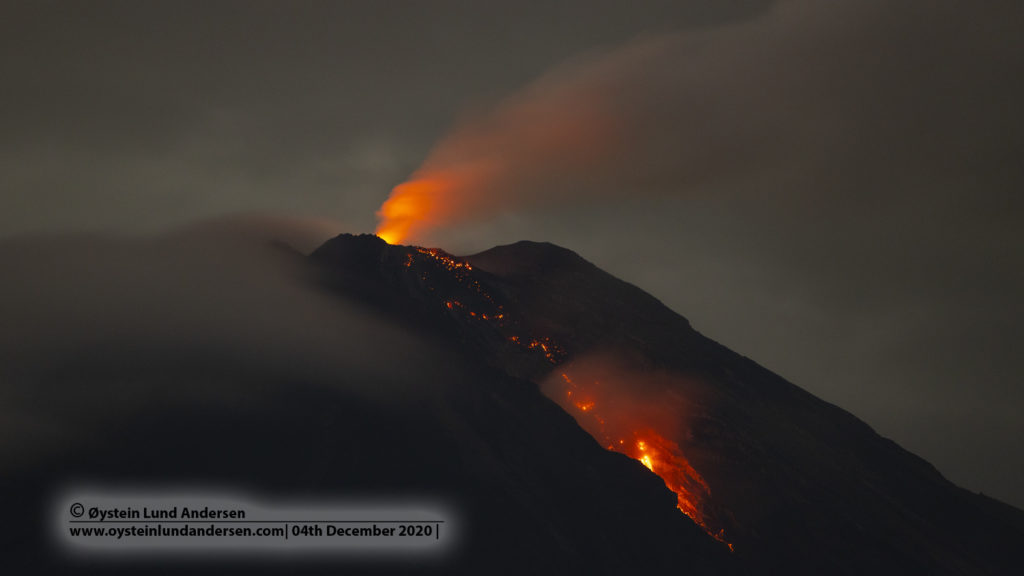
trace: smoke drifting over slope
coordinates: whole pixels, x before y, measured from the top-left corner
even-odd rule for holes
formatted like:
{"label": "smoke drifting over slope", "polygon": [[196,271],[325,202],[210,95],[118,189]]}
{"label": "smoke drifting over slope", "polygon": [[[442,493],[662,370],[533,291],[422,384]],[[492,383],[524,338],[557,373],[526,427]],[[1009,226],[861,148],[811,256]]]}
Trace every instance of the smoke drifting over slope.
{"label": "smoke drifting over slope", "polygon": [[48,446],[91,441],[93,428],[142,408],[203,398],[232,405],[254,401],[262,394],[260,385],[240,389],[241,384],[274,375],[287,380],[341,388],[348,394],[403,405],[406,400],[432,394],[455,373],[444,366],[444,355],[369,311],[319,289],[303,255],[274,242],[283,237],[296,239],[296,222],[261,220],[208,223],[156,237],[47,236],[9,239],[0,244],[0,272],[7,281],[0,290],[0,423],[0,470],[22,461]]}

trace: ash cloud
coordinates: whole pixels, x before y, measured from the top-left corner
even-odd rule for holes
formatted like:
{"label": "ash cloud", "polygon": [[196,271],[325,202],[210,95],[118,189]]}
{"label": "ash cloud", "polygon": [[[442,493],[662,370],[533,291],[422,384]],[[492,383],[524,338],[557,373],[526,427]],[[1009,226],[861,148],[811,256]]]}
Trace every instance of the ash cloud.
{"label": "ash cloud", "polygon": [[1020,171],[1010,163],[1006,152],[1020,145],[1020,123],[1012,95],[1020,93],[1021,50],[1012,26],[1021,8],[1009,3],[987,5],[983,10],[963,1],[927,8],[903,2],[781,2],[760,18],[716,28],[637,38],[624,46],[581,56],[552,70],[490,110],[468,114],[435,148],[409,180],[433,183],[424,192],[396,190],[393,196],[426,194],[425,206],[409,231],[415,241],[446,239],[444,228],[489,219],[505,213],[605,199],[721,193],[721,189],[757,188],[764,203],[815,203],[835,189],[862,189],[861,202],[877,201],[879,189],[946,185],[998,186]]}

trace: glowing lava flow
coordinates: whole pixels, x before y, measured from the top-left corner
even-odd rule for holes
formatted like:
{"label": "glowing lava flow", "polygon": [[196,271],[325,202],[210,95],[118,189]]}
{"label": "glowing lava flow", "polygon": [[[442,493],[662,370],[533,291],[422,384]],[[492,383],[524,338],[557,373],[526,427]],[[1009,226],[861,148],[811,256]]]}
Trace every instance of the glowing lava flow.
{"label": "glowing lava flow", "polygon": [[710,489],[704,479],[688,462],[677,443],[669,440],[646,424],[626,422],[621,414],[605,413],[591,392],[575,382],[567,373],[561,373],[561,379],[564,384],[562,396],[555,399],[574,416],[578,423],[608,449],[624,454],[639,461],[650,470],[662,478],[666,484],[677,496],[677,507],[713,537],[733,550],[733,545],[725,539],[724,529],[714,527],[715,522],[705,510],[705,503],[710,499]]}
{"label": "glowing lava flow", "polygon": [[[677,495],[677,507],[712,536],[733,549],[710,511],[710,488],[704,479],[689,463],[678,444],[668,439],[674,433],[669,429],[659,430],[636,412],[624,407],[597,382],[585,388],[574,381],[567,372],[561,372],[562,390],[553,397],[596,439],[610,450],[617,451],[637,460],[664,480],[668,488]],[[437,271],[450,274],[456,282],[474,291],[479,297],[465,302],[455,298],[455,293],[442,301],[444,311],[477,322],[487,322],[502,333],[507,340],[522,350],[540,353],[552,364],[557,365],[567,356],[567,352],[550,338],[508,333],[503,307],[495,302],[476,278],[472,264],[437,249],[410,247],[402,264],[403,268],[413,268],[420,260],[434,265]],[[605,405],[616,406],[617,410],[607,410]],[[421,270],[423,280],[427,280],[426,271]]]}

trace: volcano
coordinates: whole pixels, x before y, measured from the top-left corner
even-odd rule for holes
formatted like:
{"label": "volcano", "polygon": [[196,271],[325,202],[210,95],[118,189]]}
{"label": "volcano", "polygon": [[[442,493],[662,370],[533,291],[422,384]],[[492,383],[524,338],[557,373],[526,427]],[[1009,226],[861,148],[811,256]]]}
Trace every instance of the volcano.
{"label": "volcano", "polygon": [[[686,319],[636,287],[607,274],[573,252],[548,243],[522,242],[459,258],[436,248],[390,245],[375,236],[341,234],[306,256],[286,251],[284,257],[305,268],[320,293],[361,307],[431,343],[445,370],[411,375],[412,385],[436,389],[425,401],[402,405],[315,382],[287,368],[267,374],[192,353],[182,362],[176,350],[157,350],[149,355],[172,355],[180,377],[207,379],[226,390],[260,389],[261,397],[222,405],[185,399],[170,407],[157,403],[105,420],[94,442],[55,451],[4,475],[0,500],[8,517],[24,520],[3,526],[5,573],[164,573],[397,572],[538,574],[1020,574],[1024,568],[1013,547],[1024,535],[1024,511],[948,483],[933,466],[877,434],[860,420],[695,331]],[[241,483],[271,494],[427,494],[453,503],[465,527],[456,554],[442,563],[338,565],[267,563],[243,565],[74,563],[54,556],[41,513],[53,491],[70,479],[96,481]],[[153,378],[133,363],[111,365],[92,357],[83,364],[104,378]],[[57,371],[30,377],[25,385],[70,394],[70,380]]]}
{"label": "volcano", "polygon": [[426,325],[472,357],[501,372],[539,385],[605,448],[639,460],[677,494],[677,509],[733,552],[734,563],[756,573],[856,574],[879,573],[1018,573],[1011,543],[1024,534],[1024,514],[1015,508],[951,485],[933,466],[878,434],[851,414],[817,398],[752,361],[697,333],[687,320],[641,290],[606,273],[569,250],[547,243],[521,242],[458,259],[442,251],[387,245],[374,237],[338,236],[312,255],[333,273],[332,287]]}

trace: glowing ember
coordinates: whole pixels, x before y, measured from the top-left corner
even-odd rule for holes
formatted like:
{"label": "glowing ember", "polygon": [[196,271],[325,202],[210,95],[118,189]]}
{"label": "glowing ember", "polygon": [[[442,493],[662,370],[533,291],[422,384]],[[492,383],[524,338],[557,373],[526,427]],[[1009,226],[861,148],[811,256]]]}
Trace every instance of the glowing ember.
{"label": "glowing ember", "polygon": [[[404,268],[411,268],[418,263],[433,265],[441,272],[449,274],[452,279],[475,292],[486,302],[483,303],[470,301],[464,302],[452,299],[444,300],[443,304],[447,310],[457,310],[474,320],[485,320],[497,328],[503,328],[506,316],[502,305],[496,303],[488,292],[474,275],[475,268],[467,261],[450,255],[439,249],[431,249],[412,246],[405,255]],[[429,280],[428,268],[421,267],[418,275],[421,281],[427,284],[427,289],[434,292],[435,288]],[[482,304],[481,309],[472,309]]]}
{"label": "glowing ember", "polygon": [[474,269],[471,264],[462,260],[458,260],[444,253],[438,249],[429,249],[417,247],[416,251],[433,259],[438,263],[449,271],[464,270],[470,271]]}
{"label": "glowing ember", "polygon": [[529,350],[541,350],[551,364],[557,364],[566,354],[564,350],[548,338],[534,339],[525,340],[518,336],[510,336],[508,340]]}

